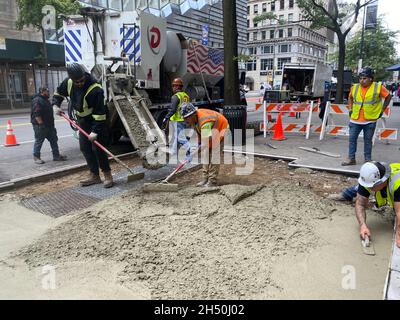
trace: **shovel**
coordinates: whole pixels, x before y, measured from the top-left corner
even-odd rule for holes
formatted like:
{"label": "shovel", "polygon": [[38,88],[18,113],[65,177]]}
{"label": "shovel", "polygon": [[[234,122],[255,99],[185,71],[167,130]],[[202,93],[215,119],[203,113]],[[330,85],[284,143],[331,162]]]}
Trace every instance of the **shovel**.
{"label": "shovel", "polygon": [[188,161],[189,160],[183,160],[178,166],[169,176],[160,182],[158,183],[145,183],[143,187],[143,191],[148,192],[173,192],[178,190],[178,184],[173,184],[169,183],[169,180],[181,170]]}
{"label": "shovel", "polygon": [[365,237],[361,242],[364,254],[374,256],[375,254],[375,252],[374,247],[372,242],[368,236],[365,236]]}
{"label": "shovel", "polygon": [[[118,163],[127,169],[130,173],[130,175],[128,175],[127,180],[128,182],[140,180],[144,178],[144,173],[136,173],[132,171],[129,167],[118,158],[114,155],[102,145],[98,142],[97,141],[93,141],[93,143],[108,155],[111,157]],[[86,132],[79,126],[62,112],[60,116],[67,120],[69,123],[77,129],[89,139],[89,134]]]}

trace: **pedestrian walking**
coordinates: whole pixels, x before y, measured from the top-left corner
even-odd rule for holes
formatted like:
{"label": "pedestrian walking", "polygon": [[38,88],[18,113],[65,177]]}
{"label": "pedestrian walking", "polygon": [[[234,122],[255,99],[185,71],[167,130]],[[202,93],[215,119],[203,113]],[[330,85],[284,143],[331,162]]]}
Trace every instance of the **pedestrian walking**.
{"label": "pedestrian walking", "polygon": [[42,164],[46,163],[41,158],[41,149],[43,144],[46,139],[49,141],[51,148],[53,157],[53,161],[65,161],[67,157],[60,154],[59,149],[57,132],[55,126],[53,111],[49,98],[50,98],[49,90],[46,86],[39,89],[39,93],[33,97],[31,107],[31,122],[33,127],[35,140],[33,150],[33,159],[36,164]]}

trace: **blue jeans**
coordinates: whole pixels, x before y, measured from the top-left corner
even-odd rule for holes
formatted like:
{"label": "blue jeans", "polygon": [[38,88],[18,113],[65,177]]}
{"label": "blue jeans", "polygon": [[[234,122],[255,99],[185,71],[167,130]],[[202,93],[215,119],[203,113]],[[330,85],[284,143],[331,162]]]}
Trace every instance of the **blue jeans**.
{"label": "blue jeans", "polygon": [[48,127],[36,125],[33,125],[34,134],[35,138],[35,142],[33,148],[33,156],[39,158],[40,158],[41,154],[41,149],[45,139],[47,139],[49,142],[52,150],[53,158],[58,158],[60,155],[58,145],[58,141],[57,132],[55,128],[56,127]]}
{"label": "blue jeans", "polygon": [[364,137],[364,156],[365,160],[372,160],[372,141],[375,131],[377,123],[375,122],[369,124],[363,125],[352,123],[349,124],[350,131],[349,144],[349,159],[356,159],[357,143],[358,138],[361,131],[363,131]]}
{"label": "blue jeans", "polygon": [[186,137],[185,133],[185,129],[187,129],[188,128],[185,122],[171,122],[174,126],[174,132],[173,143],[171,149],[172,150],[174,154],[178,152],[178,143],[183,146],[186,150],[190,150],[190,144]]}

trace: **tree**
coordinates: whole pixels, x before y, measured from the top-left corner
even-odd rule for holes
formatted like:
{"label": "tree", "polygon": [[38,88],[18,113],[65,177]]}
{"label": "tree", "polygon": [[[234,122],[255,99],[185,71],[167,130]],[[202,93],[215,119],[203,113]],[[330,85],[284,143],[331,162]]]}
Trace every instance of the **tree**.
{"label": "tree", "polygon": [[229,1],[223,1],[223,13],[224,45],[224,105],[240,105],[239,81],[238,83],[239,75],[237,58],[238,56],[238,46],[237,41],[238,37],[236,17],[236,1],[233,0]]}
{"label": "tree", "polygon": [[[376,29],[365,30],[364,39],[364,60],[363,58],[364,65],[373,68],[376,72],[376,80],[381,81],[388,77],[391,73],[385,71],[385,67],[395,64],[397,62],[396,55],[397,55],[395,46],[396,42],[396,37],[398,32],[390,31],[384,27],[381,19],[378,19]],[[351,40],[347,42],[346,55],[346,66],[353,70],[358,68],[359,49],[361,40],[362,32],[358,31]]]}
{"label": "tree", "polygon": [[[17,4],[19,9],[19,13],[17,21],[16,26],[18,30],[22,30],[26,26],[32,26],[42,33],[42,42],[43,46],[42,49],[43,53],[42,58],[42,62],[45,67],[45,85],[48,85],[48,58],[46,42],[45,31],[42,25],[42,21],[45,15],[42,12],[42,8],[46,5],[52,5],[55,9],[57,14],[65,14],[65,15],[78,13],[80,6],[79,2],[75,0],[34,0],[36,1],[28,0],[17,0]],[[60,28],[62,24],[61,20],[56,18],[56,29]]]}
{"label": "tree", "polygon": [[[338,81],[336,99],[336,103],[341,103],[343,99],[344,68],[345,66],[346,40],[347,36],[358,20],[361,10],[375,0],[364,0],[364,4],[361,4],[361,0],[357,0],[352,2],[339,0],[297,0],[297,4],[302,12],[302,18],[297,21],[292,21],[292,23],[306,22],[310,23],[309,27],[316,30],[326,28],[332,31],[336,34],[338,41],[338,47],[339,51],[338,58]],[[265,15],[264,19],[277,19],[274,14],[269,13]],[[260,21],[257,17],[253,21]]]}

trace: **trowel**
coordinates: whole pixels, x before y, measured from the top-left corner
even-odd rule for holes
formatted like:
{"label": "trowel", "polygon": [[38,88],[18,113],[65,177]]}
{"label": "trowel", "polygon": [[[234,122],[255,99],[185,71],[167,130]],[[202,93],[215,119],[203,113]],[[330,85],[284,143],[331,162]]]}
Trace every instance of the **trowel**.
{"label": "trowel", "polygon": [[365,239],[361,240],[361,242],[364,254],[374,256],[375,254],[375,250],[372,242],[368,236],[365,236]]}

